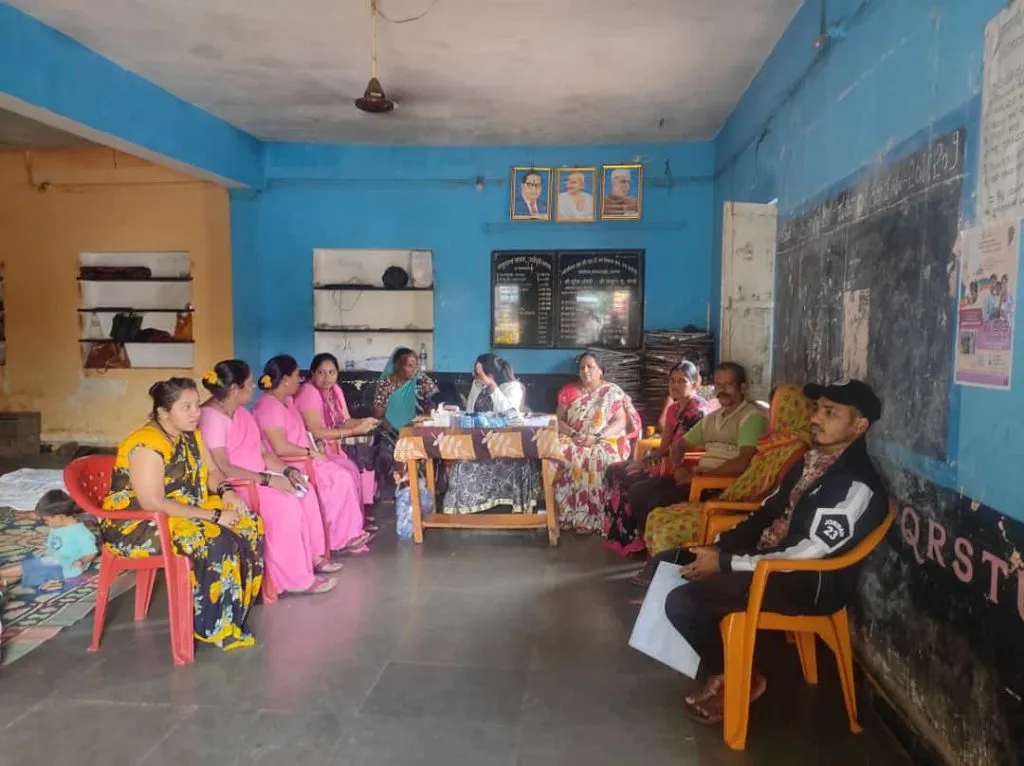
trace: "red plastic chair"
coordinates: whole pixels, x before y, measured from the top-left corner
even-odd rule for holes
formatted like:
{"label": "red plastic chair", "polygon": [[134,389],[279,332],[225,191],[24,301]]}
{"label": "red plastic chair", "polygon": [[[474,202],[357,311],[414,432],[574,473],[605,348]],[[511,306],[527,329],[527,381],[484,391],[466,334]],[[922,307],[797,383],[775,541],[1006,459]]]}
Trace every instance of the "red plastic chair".
{"label": "red plastic chair", "polygon": [[316,481],[315,460],[311,457],[282,457],[282,461],[289,465],[292,465],[303,470],[309,481],[310,487],[315,494],[320,512],[324,531],[325,547],[323,556],[329,560],[331,556],[329,528],[323,504]]}
{"label": "red plastic chair", "polygon": [[152,523],[158,530],[161,553],[141,558],[131,558],[115,554],[107,544],[102,545],[96,606],[94,613],[93,636],[89,651],[98,651],[104,627],[107,604],[112,583],[121,570],[136,571],[135,620],[140,621],[146,618],[150,604],[157,571],[164,568],[167,583],[172,659],[177,666],[194,662],[193,616],[190,559],[174,554],[166,515],[160,512],[142,511],[104,511],[101,505],[110,488],[114,463],[114,456],[97,455],[76,459],[65,468],[64,479],[69,495],[85,511],[101,519],[120,521],[138,520]]}
{"label": "red plastic chair", "polygon": [[[248,506],[253,512],[262,517],[259,500],[259,496],[256,484],[253,480],[237,479],[228,479],[227,482],[237,489],[245,489],[248,496]],[[278,599],[279,593],[266,568],[264,568],[260,595],[263,605],[269,605],[275,603]]]}

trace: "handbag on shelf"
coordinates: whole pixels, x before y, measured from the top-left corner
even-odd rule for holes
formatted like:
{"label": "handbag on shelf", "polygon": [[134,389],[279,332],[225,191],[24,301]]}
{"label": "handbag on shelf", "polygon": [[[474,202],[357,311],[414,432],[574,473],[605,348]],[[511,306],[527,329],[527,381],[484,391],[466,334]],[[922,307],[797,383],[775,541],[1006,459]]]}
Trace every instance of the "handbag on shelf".
{"label": "handbag on shelf", "polygon": [[150,268],[146,266],[81,266],[79,274],[80,279],[92,281],[135,281],[148,280],[152,278],[152,273]]}
{"label": "handbag on shelf", "polygon": [[193,334],[192,313],[188,311],[179,311],[176,316],[176,323],[173,335],[174,340],[191,341],[193,338]]}
{"label": "handbag on shelf", "polygon": [[132,367],[124,343],[110,342],[104,341],[95,343],[90,348],[85,365],[86,369],[96,369],[104,371],[112,369],[123,369]]}
{"label": "handbag on shelf", "polygon": [[134,312],[119,312],[114,316],[111,327],[110,338],[117,343],[123,343],[133,341],[139,333],[141,329],[143,318],[141,314]]}

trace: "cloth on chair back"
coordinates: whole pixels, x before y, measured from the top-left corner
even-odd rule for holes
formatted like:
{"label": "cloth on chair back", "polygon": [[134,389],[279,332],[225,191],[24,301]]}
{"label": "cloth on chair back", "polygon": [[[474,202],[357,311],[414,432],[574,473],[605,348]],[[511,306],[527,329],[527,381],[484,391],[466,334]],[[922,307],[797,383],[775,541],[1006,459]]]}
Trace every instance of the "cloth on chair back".
{"label": "cloth on chair back", "polygon": [[[758,501],[776,487],[791,467],[798,462],[810,444],[810,419],[812,404],[804,395],[800,387],[793,385],[782,385],[775,390],[769,415],[769,430],[758,442],[757,451],[747,469],[721,493],[719,500],[733,502]],[[644,539],[649,554],[653,556],[663,551],[695,542],[700,530],[703,504],[686,502],[653,510],[648,517]]]}

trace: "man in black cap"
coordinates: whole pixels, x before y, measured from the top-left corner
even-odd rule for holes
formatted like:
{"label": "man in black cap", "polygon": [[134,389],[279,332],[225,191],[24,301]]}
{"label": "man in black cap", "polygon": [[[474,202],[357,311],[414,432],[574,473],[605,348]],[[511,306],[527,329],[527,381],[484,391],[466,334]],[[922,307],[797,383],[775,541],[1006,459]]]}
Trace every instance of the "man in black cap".
{"label": "man in black cap", "polygon": [[[668,593],[665,608],[668,619],[701,657],[699,672],[705,686],[685,699],[688,714],[700,722],[717,725],[723,718],[723,650],[719,622],[730,613],[745,610],[754,569],[761,559],[820,559],[838,556],[852,549],[884,520],[888,502],[887,492],[868,457],[864,434],[882,414],[882,404],[869,385],[856,379],[829,385],[808,384],[803,391],[816,405],[811,420],[812,447],[756,512],[734,528],[719,535],[712,546],[686,549],[675,554],[688,583]],[[763,611],[799,615],[830,614],[844,607],[855,591],[859,566],[828,573],[800,572],[776,573],[768,578],[763,604]],[[754,675],[751,701],[763,694],[766,684],[763,676]]]}

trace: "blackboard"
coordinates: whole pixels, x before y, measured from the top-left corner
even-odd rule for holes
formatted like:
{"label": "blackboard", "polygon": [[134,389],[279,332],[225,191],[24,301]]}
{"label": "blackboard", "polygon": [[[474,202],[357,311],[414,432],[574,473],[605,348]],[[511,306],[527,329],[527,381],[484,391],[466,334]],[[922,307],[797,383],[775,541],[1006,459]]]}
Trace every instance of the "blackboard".
{"label": "blackboard", "polygon": [[492,255],[492,346],[496,348],[558,348],[573,349],[592,347],[626,350],[639,348],[642,344],[644,289],[644,251],[589,251],[495,251]]}
{"label": "blackboard", "polygon": [[556,256],[550,252],[495,252],[492,263],[492,347],[551,347],[555,341],[554,298],[556,287]]}
{"label": "blackboard", "polygon": [[931,140],[914,153],[867,174],[819,204],[783,223],[777,233],[774,366],[776,383],[861,377],[870,383],[882,399],[885,412],[876,429],[886,440],[939,460],[947,457],[948,406],[956,303],[949,293],[964,174],[964,132],[961,128]]}

